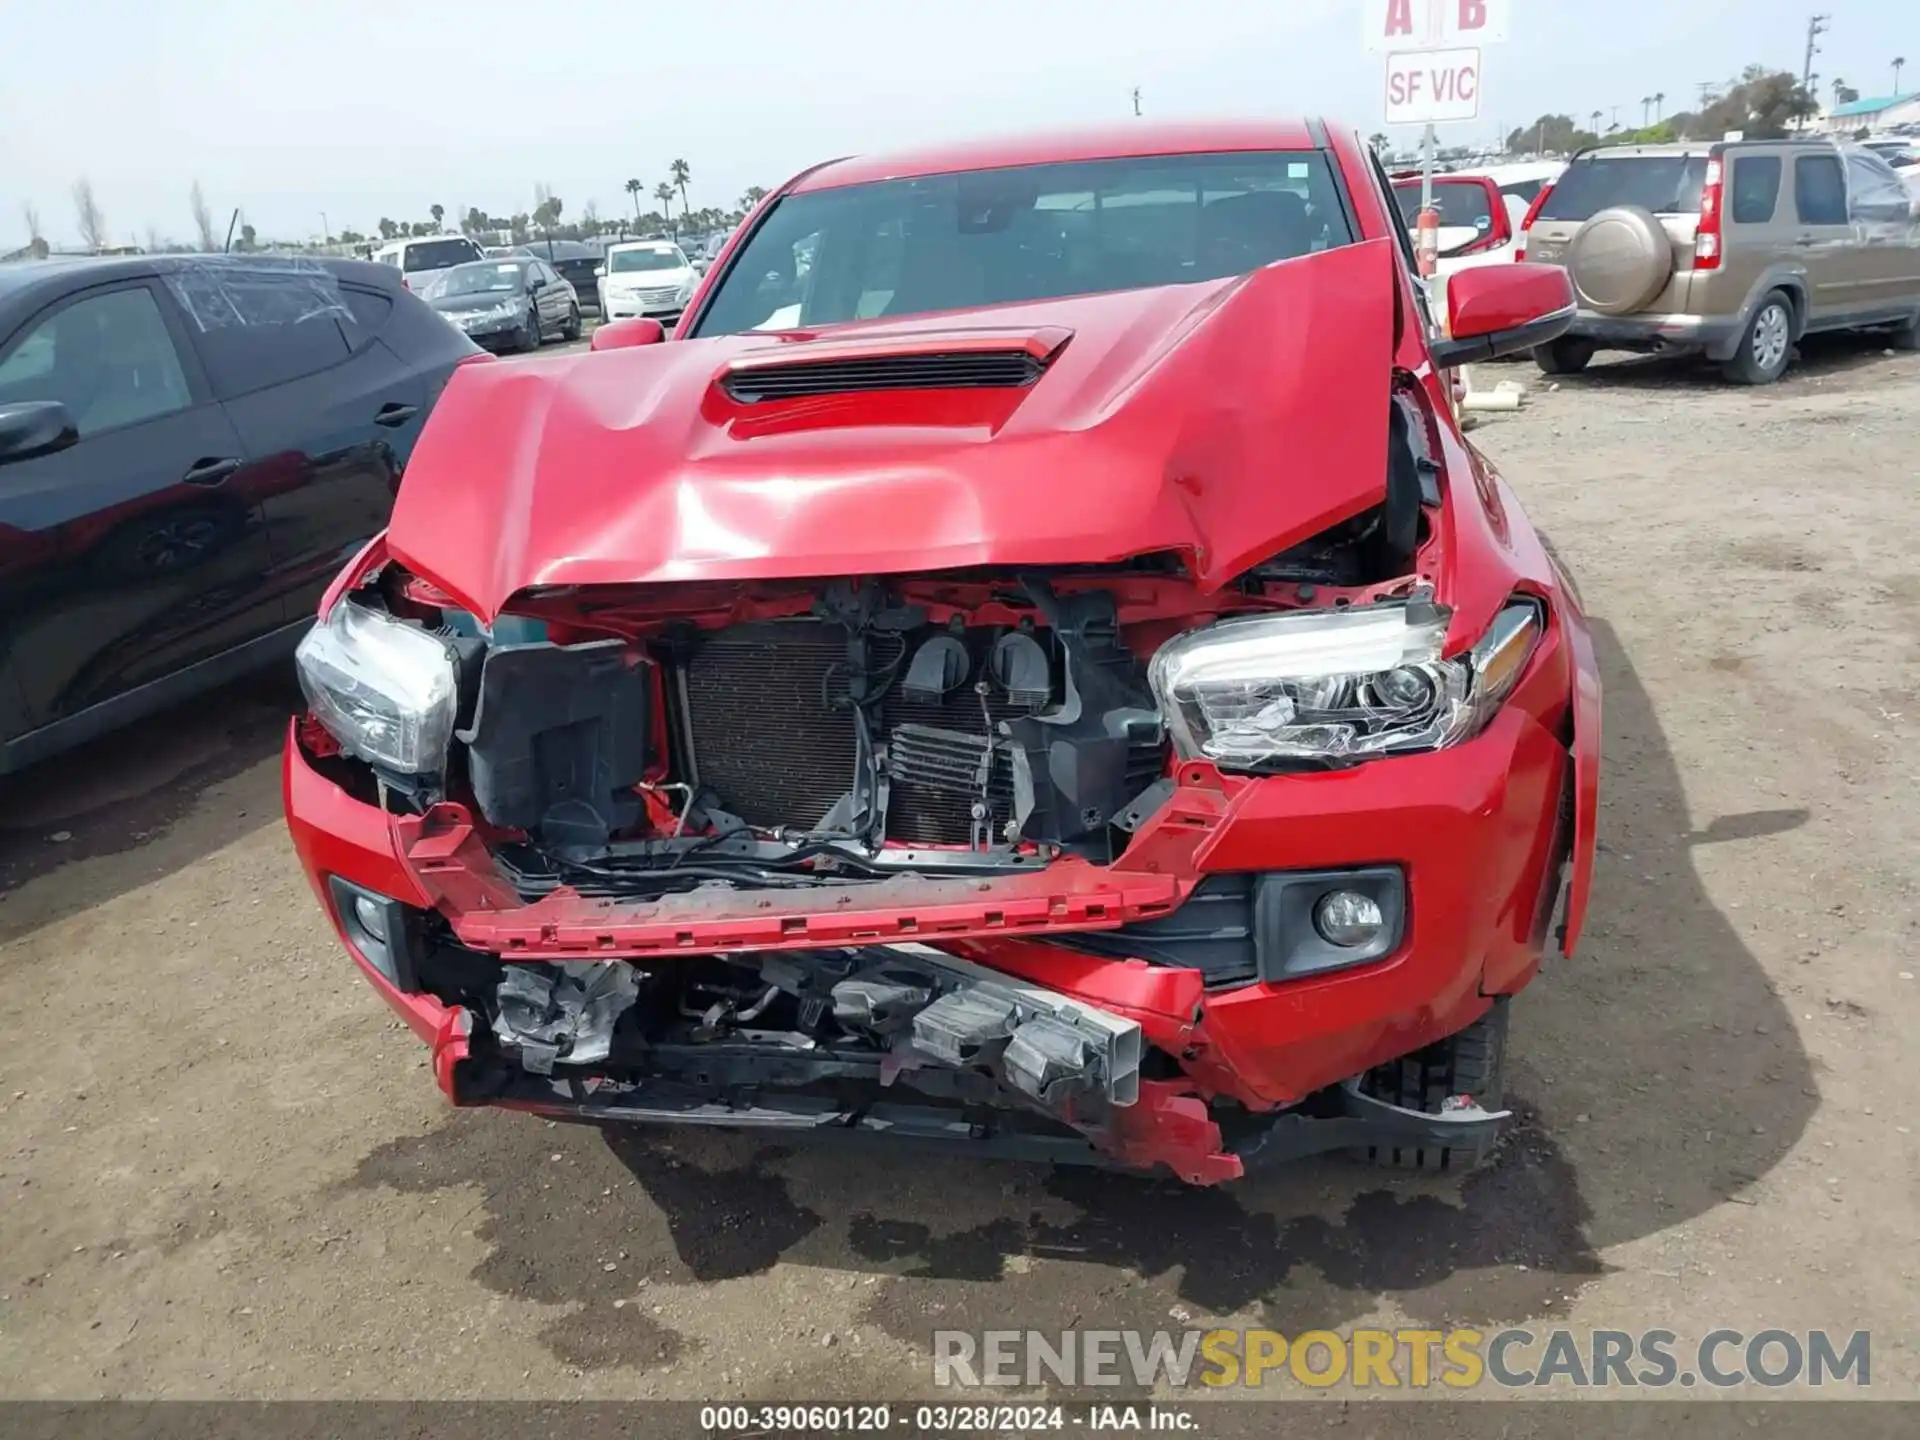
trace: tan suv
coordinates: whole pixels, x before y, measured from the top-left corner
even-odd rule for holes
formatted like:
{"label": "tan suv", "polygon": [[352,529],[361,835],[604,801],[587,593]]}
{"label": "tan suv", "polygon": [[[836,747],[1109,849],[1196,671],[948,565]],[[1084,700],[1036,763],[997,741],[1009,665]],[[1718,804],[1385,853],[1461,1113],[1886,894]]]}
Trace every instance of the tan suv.
{"label": "tan suv", "polygon": [[1577,155],[1541,204],[1526,239],[1527,258],[1566,266],[1581,308],[1565,335],[1533,352],[1542,369],[1553,374],[1579,371],[1599,348],[1697,351],[1720,363],[1729,379],[1748,384],[1769,384],[1785,370],[1799,336],[1814,331],[1889,325],[1899,349],[1920,348],[1920,225],[1913,196],[1885,160],[1865,149],[1810,138],[1600,148]]}

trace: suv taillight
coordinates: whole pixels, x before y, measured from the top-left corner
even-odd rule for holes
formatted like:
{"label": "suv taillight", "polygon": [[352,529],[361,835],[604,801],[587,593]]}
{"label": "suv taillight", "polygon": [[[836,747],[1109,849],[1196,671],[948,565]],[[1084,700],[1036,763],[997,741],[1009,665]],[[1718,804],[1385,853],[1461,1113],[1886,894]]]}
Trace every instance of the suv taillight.
{"label": "suv taillight", "polygon": [[1722,190],[1723,166],[1720,158],[1709,158],[1705,167],[1700,204],[1700,216],[1696,232],[1693,267],[1697,271],[1719,269],[1722,256]]}
{"label": "suv taillight", "polygon": [[1528,237],[1531,229],[1553,189],[1553,184],[1550,182],[1543,185],[1532,201],[1524,216],[1515,249],[1517,261],[1525,261]]}

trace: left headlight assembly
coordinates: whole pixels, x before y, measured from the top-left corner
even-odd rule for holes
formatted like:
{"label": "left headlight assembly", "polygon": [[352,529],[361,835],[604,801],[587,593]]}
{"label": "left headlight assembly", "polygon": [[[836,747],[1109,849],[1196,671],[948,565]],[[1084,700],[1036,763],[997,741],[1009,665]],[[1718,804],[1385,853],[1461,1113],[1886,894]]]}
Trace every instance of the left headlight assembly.
{"label": "left headlight assembly", "polygon": [[296,653],[297,674],[313,714],[348,754],[403,775],[437,774],[443,770],[457,712],[458,674],[453,650],[443,638],[344,598],[301,642]]}
{"label": "left headlight assembly", "polygon": [[1229,619],[1179,635],[1158,650],[1149,677],[1176,748],[1184,758],[1209,759],[1227,769],[1259,769],[1296,763],[1327,763],[1436,749],[1466,739],[1488,723],[1520,676],[1542,633],[1544,618],[1537,601],[1516,599],[1502,610],[1481,640],[1460,657],[1441,658],[1451,612],[1420,601]]}

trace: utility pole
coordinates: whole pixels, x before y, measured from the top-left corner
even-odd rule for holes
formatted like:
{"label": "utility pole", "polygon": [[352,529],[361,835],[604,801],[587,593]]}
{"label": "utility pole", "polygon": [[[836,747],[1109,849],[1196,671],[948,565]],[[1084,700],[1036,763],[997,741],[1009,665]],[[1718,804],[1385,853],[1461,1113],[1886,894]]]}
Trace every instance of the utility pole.
{"label": "utility pole", "polygon": [[1809,18],[1803,72],[1803,88],[1810,88],[1812,82],[1814,57],[1820,51],[1816,41],[1820,35],[1826,32],[1829,16],[1825,14],[1815,14]]}
{"label": "utility pole", "polygon": [[1713,102],[1714,92],[1717,87],[1715,82],[1699,82],[1698,87],[1700,94],[1700,108],[1703,110]]}
{"label": "utility pole", "polygon": [[1142,115],[1141,100],[1141,89],[1136,85],[1132,91],[1133,114],[1137,118]]}

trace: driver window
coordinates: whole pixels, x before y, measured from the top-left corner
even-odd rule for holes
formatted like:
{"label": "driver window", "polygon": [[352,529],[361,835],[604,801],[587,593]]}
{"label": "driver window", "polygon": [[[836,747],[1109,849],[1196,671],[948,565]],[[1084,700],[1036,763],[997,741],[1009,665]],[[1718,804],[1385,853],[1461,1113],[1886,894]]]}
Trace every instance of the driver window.
{"label": "driver window", "polygon": [[790,246],[773,252],[769,267],[759,279],[755,290],[756,300],[766,311],[763,319],[750,328],[757,330],[776,330],[793,328],[802,324],[806,300],[812,291],[814,263],[824,234],[817,230],[795,240]]}
{"label": "driver window", "polygon": [[48,316],[25,335],[0,364],[0,403],[40,400],[60,401],[67,407],[82,438],[186,409],[193,401],[177,352],[152,292],[139,286],[82,299]]}

